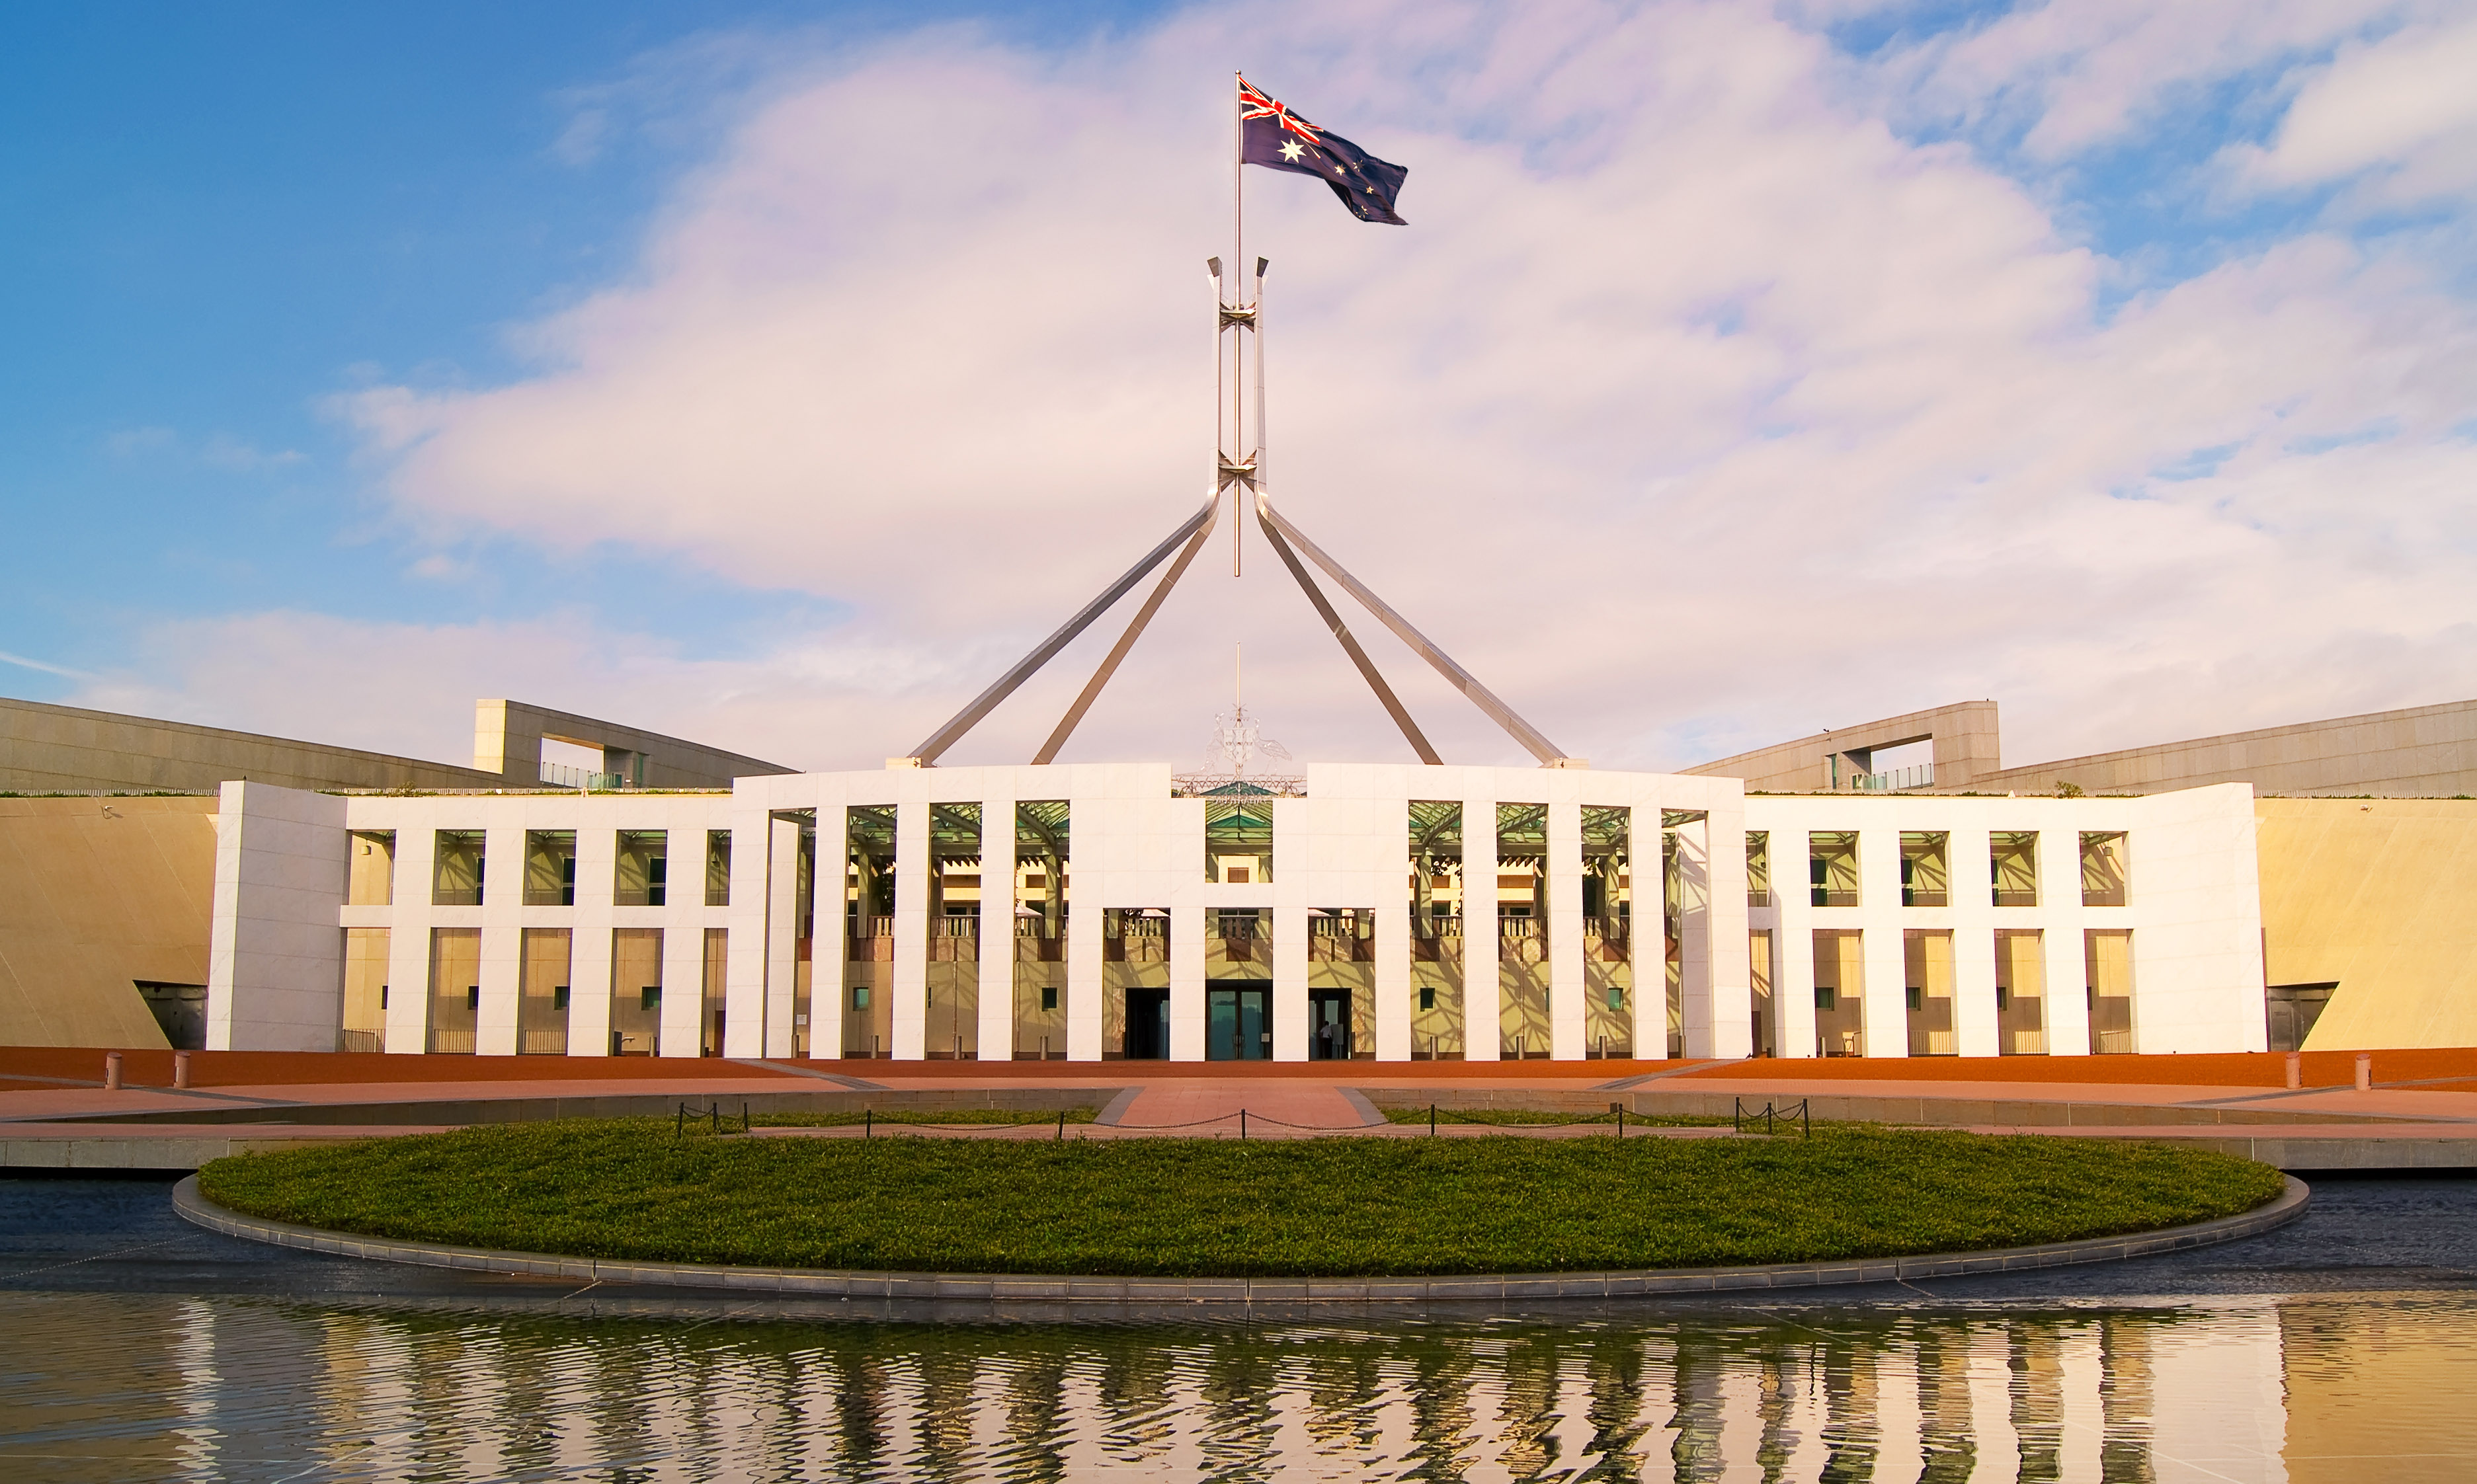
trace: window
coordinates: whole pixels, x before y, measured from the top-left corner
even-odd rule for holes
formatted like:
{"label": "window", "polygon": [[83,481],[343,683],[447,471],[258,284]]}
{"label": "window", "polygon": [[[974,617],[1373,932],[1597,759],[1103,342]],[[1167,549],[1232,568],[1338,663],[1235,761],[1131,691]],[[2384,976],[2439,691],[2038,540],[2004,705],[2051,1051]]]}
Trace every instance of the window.
{"label": "window", "polygon": [[1751,831],[1745,834],[1748,897],[1749,907],[1766,907],[1772,905],[1768,831]]}
{"label": "window", "polygon": [[713,907],[730,905],[730,879],[732,838],[730,830],[709,830],[707,834],[707,853],[705,904]]}
{"label": "window", "polygon": [[477,906],[483,904],[486,833],[481,830],[439,830],[435,834],[434,906]]}
{"label": "window", "polygon": [[2126,834],[2120,832],[2084,832],[2079,835],[2082,898],[2084,906],[2126,906],[2129,903],[2129,869]]}
{"label": "window", "polygon": [[576,869],[575,831],[559,830],[526,832],[526,867],[523,904],[534,906],[573,906],[575,898]]}
{"label": "window", "polygon": [[1942,907],[1949,905],[1948,860],[1948,836],[1945,832],[1907,831],[1902,832],[1900,870],[1903,906]]}
{"label": "window", "polygon": [[1814,832],[1810,835],[1810,881],[1812,906],[1854,907],[1860,904],[1857,849],[1859,835],[1854,831]]}
{"label": "window", "polygon": [[666,906],[667,860],[667,832],[663,830],[622,830],[617,835],[613,904],[625,906]]}
{"label": "window", "polygon": [[1990,873],[1992,904],[1999,907],[2034,907],[2038,905],[2037,831],[2000,831],[1990,834]]}
{"label": "window", "polygon": [[355,831],[351,837],[351,856],[347,900],[349,905],[391,905],[395,842],[394,831]]}

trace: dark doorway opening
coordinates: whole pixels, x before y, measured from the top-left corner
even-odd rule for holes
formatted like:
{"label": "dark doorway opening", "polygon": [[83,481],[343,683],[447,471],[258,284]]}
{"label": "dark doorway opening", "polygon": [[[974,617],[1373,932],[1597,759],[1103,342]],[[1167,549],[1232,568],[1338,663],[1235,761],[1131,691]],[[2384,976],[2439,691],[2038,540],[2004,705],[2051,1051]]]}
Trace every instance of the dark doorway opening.
{"label": "dark doorway opening", "polygon": [[1270,1005],[1271,987],[1270,981],[1238,982],[1222,981],[1207,988],[1207,1060],[1268,1059],[1270,1054]]}
{"label": "dark doorway opening", "polygon": [[1128,1059],[1164,1059],[1168,1056],[1169,1035],[1168,989],[1132,987],[1125,990],[1125,1023],[1123,1055]]}
{"label": "dark doorway opening", "polygon": [[1314,1060],[1351,1059],[1355,1051],[1352,1040],[1351,993],[1346,988],[1314,989],[1310,994],[1309,1057]]}
{"label": "dark doorway opening", "polygon": [[133,981],[173,1050],[203,1051],[206,1032],[208,990],[206,986],[149,981]]}
{"label": "dark doorway opening", "polygon": [[2267,986],[2265,993],[2267,1050],[2273,1051],[2299,1051],[2338,987],[2337,981],[2315,983]]}

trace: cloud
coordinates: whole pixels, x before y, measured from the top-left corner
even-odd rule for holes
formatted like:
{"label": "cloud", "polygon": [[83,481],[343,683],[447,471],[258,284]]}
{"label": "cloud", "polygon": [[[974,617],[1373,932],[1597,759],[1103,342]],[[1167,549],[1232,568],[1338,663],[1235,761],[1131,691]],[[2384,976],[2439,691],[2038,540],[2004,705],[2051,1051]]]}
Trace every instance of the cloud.
{"label": "cloud", "polygon": [[2366,172],[2376,172],[2364,196],[2368,204],[2401,205],[2439,196],[2465,196],[2477,188],[2477,16],[2454,26],[2418,26],[2402,29],[2375,43],[2344,47],[2329,64],[2313,68],[2300,79],[2297,94],[2268,148],[2239,146],[2231,155],[2249,182],[2270,187],[2316,185]]}
{"label": "cloud", "polygon": [[[1273,489],[1286,509],[1561,744],[1608,765],[1670,765],[1963,696],[2004,701],[2016,760],[2477,693],[2464,616],[2477,533],[2469,528],[2477,319],[2410,248],[2309,232],[2103,308],[2112,264],[2060,228],[2050,206],[1959,144],[1905,141],[1893,107],[2019,107],[2040,150],[2135,133],[2168,90],[2339,39],[2390,9],[2216,4],[2046,8],[1887,57],[1864,78],[1821,37],[1749,5],[1358,5],[1250,20],[1251,78],[1411,171],[1404,231],[1360,226],[1307,182],[1252,171],[1249,252],[1268,252]],[[616,541],[753,585],[801,589],[851,606],[847,625],[766,639],[749,660],[683,661],[656,647],[493,680],[581,689],[604,711],[690,735],[702,718],[769,739],[785,761],[855,764],[905,750],[1203,498],[1212,387],[1202,257],[1228,250],[1225,98],[1235,24],[1197,11],[1142,33],[1043,53],[944,31],[787,62],[711,161],[684,178],[628,277],[522,332],[538,371],[483,390],[387,384],[339,395],[400,515],[437,540],[507,535],[560,551]],[[1251,702],[1303,757],[1404,754],[1260,545],[1242,581],[1198,569],[1079,741],[1093,755],[1186,755],[1226,696],[1228,645],[1246,642]],[[1520,757],[1387,640],[1376,654],[1451,756]],[[1028,754],[1107,637],[1095,634],[956,759]],[[379,636],[409,663],[503,675],[500,643],[450,630]]]}

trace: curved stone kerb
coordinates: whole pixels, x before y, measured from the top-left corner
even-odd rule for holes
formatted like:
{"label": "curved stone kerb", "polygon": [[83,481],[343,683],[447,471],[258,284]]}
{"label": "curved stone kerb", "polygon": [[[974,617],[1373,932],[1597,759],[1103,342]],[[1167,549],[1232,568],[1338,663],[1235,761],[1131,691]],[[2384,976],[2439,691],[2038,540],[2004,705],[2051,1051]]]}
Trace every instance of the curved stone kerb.
{"label": "curved stone kerb", "polygon": [[479,1272],[604,1282],[822,1297],[979,1300],[991,1302],[1223,1303],[1506,1302],[1802,1288],[1960,1276],[2125,1259],[2241,1240],[2275,1228],[2303,1216],[2311,1198],[2307,1184],[2291,1175],[2274,1200],[2239,1215],[2149,1232],[1982,1251],[1717,1268],[1450,1275],[1287,1278],[1204,1278],[868,1272],[730,1266],[558,1256],[363,1236],[245,1216],[204,1199],[193,1174],[174,1186],[175,1211],[195,1224],[232,1236],[336,1255]]}

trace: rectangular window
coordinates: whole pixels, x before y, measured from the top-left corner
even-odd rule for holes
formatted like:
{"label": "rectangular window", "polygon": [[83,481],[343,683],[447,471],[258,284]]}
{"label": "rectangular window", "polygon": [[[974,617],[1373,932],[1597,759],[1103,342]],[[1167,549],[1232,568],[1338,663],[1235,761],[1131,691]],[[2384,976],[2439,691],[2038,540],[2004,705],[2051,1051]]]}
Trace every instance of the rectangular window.
{"label": "rectangular window", "polygon": [[934,804],[930,808],[925,999],[924,1054],[931,1059],[978,1059],[978,1012],[984,900],[982,862],[984,806],[978,803]]}
{"label": "rectangular window", "polygon": [[730,905],[730,884],[732,835],[730,830],[708,830],[707,837],[705,904],[713,908]]}
{"label": "rectangular window", "polygon": [[481,830],[438,830],[435,837],[434,906],[477,906],[483,904],[486,832]]}
{"label": "rectangular window", "polygon": [[1912,930],[1904,932],[1905,984],[1908,1052],[1914,1056],[1956,1054],[1958,1051],[1953,1011],[1953,938],[1949,931]]}
{"label": "rectangular window", "polygon": [[666,906],[667,862],[667,830],[624,830],[617,833],[614,878],[614,904],[624,906]]}
{"label": "rectangular window", "polygon": [[[1205,871],[1206,881],[1232,884],[1260,884],[1273,880],[1273,830],[1272,797],[1266,794],[1254,793],[1241,797],[1206,797]],[[1234,789],[1250,785],[1233,784]]]}
{"label": "rectangular window", "polygon": [[2041,932],[2032,930],[1996,932],[1996,993],[1999,1055],[2045,1055],[2048,1051],[2044,1014],[2044,974]]}
{"label": "rectangular window", "polygon": [[435,1053],[473,1053],[476,1050],[476,1015],[479,998],[480,929],[471,928],[436,928],[431,930],[430,999],[426,1042],[428,1051]]}
{"label": "rectangular window", "polygon": [[897,853],[897,809],[894,805],[852,806],[845,809],[846,862],[844,883],[846,941],[845,983],[851,992],[840,1039],[844,1057],[873,1057],[888,1053],[891,1036],[892,980],[894,976],[893,923],[899,887]]}
{"label": "rectangular window", "polygon": [[2129,861],[2126,835],[2122,832],[2082,832],[2079,837],[2083,905],[2088,906],[2124,906],[2129,904]]}
{"label": "rectangular window", "polygon": [[1768,928],[1749,931],[1750,1006],[1751,1010],[1750,1044],[1753,1054],[1765,1057],[1776,1056],[1777,1049],[1772,1012],[1773,991],[1773,934]]}
{"label": "rectangular window", "polygon": [[700,1046],[700,1054],[706,1056],[723,1055],[727,990],[728,928],[706,928],[704,932],[704,947]]}
{"label": "rectangular window", "polygon": [[2000,831],[1990,834],[1990,871],[1992,904],[1998,907],[2036,907],[2039,903],[2037,859],[2037,831]]}
{"label": "rectangular window", "polygon": [[564,1055],[568,1050],[569,990],[572,956],[571,928],[527,928],[522,929],[519,990],[517,1053],[523,1054]]}
{"label": "rectangular window", "polygon": [[662,928],[616,928],[613,934],[609,1055],[617,1056],[658,1056],[661,1051],[660,1003],[663,977],[664,934]]}
{"label": "rectangular window", "polygon": [[1745,836],[1748,895],[1749,907],[1767,907],[1772,905],[1768,831],[1748,831]]}
{"label": "rectangular window", "polygon": [[1853,907],[1860,904],[1857,831],[1817,831],[1810,834],[1809,863],[1811,905],[1818,907]]}
{"label": "rectangular window", "polygon": [[[1015,865],[1011,906],[987,908],[1013,911],[1013,1056],[1017,1059],[1063,1058],[1065,1049],[1065,1023],[1059,1006],[1059,992],[1067,971],[1067,926],[1071,871],[1071,818],[1066,801],[1022,801],[1015,804]],[[984,902],[1002,901],[984,892]],[[1005,1054],[995,1048],[988,1054]]]}
{"label": "rectangular window", "polygon": [[1548,883],[1544,804],[1499,804],[1496,810],[1497,877],[1494,905],[1499,940],[1498,1030],[1502,1059],[1547,1058],[1551,1051]]}
{"label": "rectangular window", "polygon": [[1585,1056],[1630,1057],[1634,1054],[1634,1024],[1624,1010],[1635,980],[1631,859],[1632,808],[1588,805],[1581,807],[1581,885],[1584,912]]}
{"label": "rectangular window", "polygon": [[347,905],[391,905],[395,845],[394,831],[354,831],[351,836]]}
{"label": "rectangular window", "polygon": [[1867,1053],[1863,1011],[1864,983],[1862,932],[1847,930],[1815,930],[1812,936],[1815,1013],[1815,1054],[1822,1056],[1862,1056]]}
{"label": "rectangular window", "polygon": [[574,830],[534,830],[525,834],[525,873],[522,902],[527,906],[573,906],[575,899],[576,868],[576,838]]}
{"label": "rectangular window", "polygon": [[1462,1059],[1464,1054],[1464,919],[1463,807],[1459,802],[1413,800],[1407,807],[1407,853],[1412,976],[1420,995],[1412,1026],[1412,1055],[1414,1060]]}
{"label": "rectangular window", "polygon": [[386,1051],[386,1016],[391,931],[386,928],[346,928],[345,932],[345,968],[339,1051],[378,1052]]}
{"label": "rectangular window", "polygon": [[1904,831],[1901,836],[1901,875],[1902,905],[1917,907],[1943,907],[1949,905],[1948,853],[1948,834],[1944,832]]}
{"label": "rectangular window", "polygon": [[2089,1013],[2090,1051],[2101,1054],[2130,1054],[2137,1050],[2133,1004],[2133,970],[2130,930],[2086,930],[2085,935],[2085,966]]}

